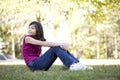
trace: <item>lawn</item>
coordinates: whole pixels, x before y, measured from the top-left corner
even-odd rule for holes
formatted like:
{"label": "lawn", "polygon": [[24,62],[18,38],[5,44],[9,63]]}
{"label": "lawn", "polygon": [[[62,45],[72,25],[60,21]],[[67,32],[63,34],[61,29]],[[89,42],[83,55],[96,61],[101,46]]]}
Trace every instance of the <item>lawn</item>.
{"label": "lawn", "polygon": [[55,66],[55,65],[51,67],[48,71],[38,71],[32,72],[24,65],[0,65],[0,80],[120,80],[120,65],[104,66],[105,65],[99,66],[93,66],[94,69],[93,70],[77,71],[72,71],[68,70],[63,66]]}

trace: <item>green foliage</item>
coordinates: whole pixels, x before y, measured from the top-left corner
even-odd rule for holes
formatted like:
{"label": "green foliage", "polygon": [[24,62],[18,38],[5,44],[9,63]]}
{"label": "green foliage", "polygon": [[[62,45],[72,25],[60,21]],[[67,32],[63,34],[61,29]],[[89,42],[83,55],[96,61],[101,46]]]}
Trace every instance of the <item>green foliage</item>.
{"label": "green foliage", "polygon": [[[104,41],[106,39],[102,36],[106,35],[108,38],[114,38],[116,34],[117,36],[118,44],[120,43],[119,39],[120,33],[120,23],[119,25],[120,19],[119,20],[120,12],[120,1],[118,0],[69,0],[1,0],[0,3],[0,38],[2,38],[4,43],[5,43],[3,51],[4,53],[8,53],[13,54],[14,51],[18,58],[19,56],[20,58],[21,49],[21,45],[22,37],[26,32],[27,27],[30,22],[34,20],[40,21],[43,25],[43,27],[48,29],[51,28],[51,23],[53,26],[53,30],[55,38],[56,38],[58,30],[59,30],[61,24],[65,22],[69,25],[67,26],[63,26],[68,29],[68,38],[67,42],[70,43],[70,51],[75,55],[80,58],[82,56],[85,58],[96,58],[97,54],[100,54],[102,57],[99,58],[105,58]],[[112,43],[109,39],[107,43],[106,41],[107,47],[112,51],[107,52],[107,54],[111,56],[110,57],[114,58],[113,51],[114,53],[115,44],[113,39]],[[99,49],[95,47],[98,45],[97,40],[101,41],[100,42]],[[117,45],[118,47],[118,53],[120,50],[119,45]],[[15,50],[10,46],[14,45]],[[13,38],[14,42],[13,44],[12,40]],[[99,53],[98,49],[99,50],[101,51]]]}

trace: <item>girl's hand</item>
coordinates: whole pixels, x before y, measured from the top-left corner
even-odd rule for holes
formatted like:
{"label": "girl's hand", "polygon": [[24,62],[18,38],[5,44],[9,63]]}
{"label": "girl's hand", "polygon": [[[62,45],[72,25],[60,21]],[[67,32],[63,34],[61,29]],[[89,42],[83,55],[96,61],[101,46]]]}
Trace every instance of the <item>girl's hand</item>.
{"label": "girl's hand", "polygon": [[60,46],[62,49],[67,50],[68,50],[68,44],[64,43],[63,42]]}

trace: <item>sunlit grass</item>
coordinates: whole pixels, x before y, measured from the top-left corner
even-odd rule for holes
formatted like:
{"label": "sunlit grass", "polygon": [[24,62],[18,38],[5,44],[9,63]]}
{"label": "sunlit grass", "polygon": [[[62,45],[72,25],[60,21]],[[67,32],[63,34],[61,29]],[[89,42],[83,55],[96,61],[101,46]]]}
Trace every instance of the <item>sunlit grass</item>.
{"label": "sunlit grass", "polygon": [[77,71],[71,71],[67,69],[63,66],[53,66],[47,71],[38,71],[32,72],[24,65],[0,65],[0,80],[119,80],[120,78],[120,66],[118,65],[112,66],[114,65],[110,66],[102,66],[104,65],[98,66],[93,66],[94,69],[93,70]]}

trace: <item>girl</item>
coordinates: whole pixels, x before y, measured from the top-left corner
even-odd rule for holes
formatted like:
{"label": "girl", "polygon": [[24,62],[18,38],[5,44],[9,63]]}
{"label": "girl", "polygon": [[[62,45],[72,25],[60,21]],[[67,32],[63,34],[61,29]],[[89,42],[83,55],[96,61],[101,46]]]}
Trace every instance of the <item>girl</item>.
{"label": "girl", "polygon": [[[68,45],[64,43],[58,43],[50,42],[46,41],[46,39],[44,37],[43,29],[41,24],[38,22],[34,21],[30,23],[28,29],[28,34],[24,36],[22,48],[22,55],[24,59],[26,64],[31,71],[40,70],[48,70],[56,59],[58,56],[60,59],[67,68],[71,70],[84,70],[88,68],[88,67],[80,63],[79,63],[78,59],[77,59],[69,53],[68,49]],[[41,48],[42,46],[46,46],[51,48],[42,55],[41,54],[41,50],[42,52]]]}

